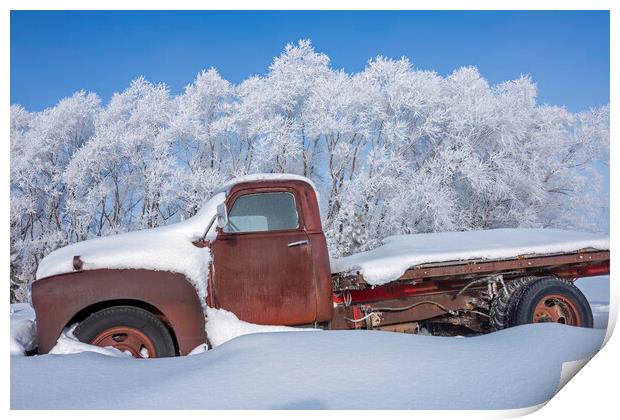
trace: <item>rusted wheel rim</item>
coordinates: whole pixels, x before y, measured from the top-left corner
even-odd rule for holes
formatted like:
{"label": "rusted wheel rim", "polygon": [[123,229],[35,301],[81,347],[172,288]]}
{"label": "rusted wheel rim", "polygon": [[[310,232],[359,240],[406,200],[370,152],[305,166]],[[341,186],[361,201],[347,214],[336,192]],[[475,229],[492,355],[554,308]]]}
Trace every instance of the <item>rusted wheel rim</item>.
{"label": "rusted wheel rim", "polygon": [[546,322],[553,322],[565,324],[573,326],[579,326],[581,322],[577,306],[573,301],[565,296],[559,295],[547,295],[541,298],[535,308],[533,319],[533,323]]}
{"label": "rusted wheel rim", "polygon": [[140,331],[132,327],[120,326],[116,326],[105,330],[91,340],[91,344],[102,347],[112,346],[121,351],[125,352],[129,351],[134,358],[153,358],[157,357],[154,345],[150,338]]}

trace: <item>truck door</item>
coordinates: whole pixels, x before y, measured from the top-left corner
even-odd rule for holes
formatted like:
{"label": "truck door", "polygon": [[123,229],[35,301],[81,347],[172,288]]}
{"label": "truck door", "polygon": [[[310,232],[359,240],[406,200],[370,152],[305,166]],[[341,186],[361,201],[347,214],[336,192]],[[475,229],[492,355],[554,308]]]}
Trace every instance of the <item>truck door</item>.
{"label": "truck door", "polygon": [[280,188],[240,190],[227,200],[229,224],[219,231],[216,239],[212,245],[213,267],[209,291],[209,305],[236,313],[239,318],[248,322],[263,324],[298,325],[315,322],[317,314],[317,297],[311,248],[303,221],[302,207],[294,189]]}

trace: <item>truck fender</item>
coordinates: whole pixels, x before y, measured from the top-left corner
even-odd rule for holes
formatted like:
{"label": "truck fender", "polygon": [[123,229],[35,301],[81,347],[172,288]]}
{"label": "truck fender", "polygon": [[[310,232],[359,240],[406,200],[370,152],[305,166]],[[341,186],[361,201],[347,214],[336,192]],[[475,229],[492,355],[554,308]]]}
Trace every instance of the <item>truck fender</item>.
{"label": "truck fender", "polygon": [[111,306],[120,305],[133,305],[152,311],[169,327],[180,355],[186,355],[206,340],[204,312],[196,290],[184,275],[177,273],[139,269],[101,269],[98,270],[81,271],[53,276],[35,281],[32,288],[32,301],[36,314],[38,349],[39,354],[48,353],[56,343],[64,328],[81,321],[92,313]]}

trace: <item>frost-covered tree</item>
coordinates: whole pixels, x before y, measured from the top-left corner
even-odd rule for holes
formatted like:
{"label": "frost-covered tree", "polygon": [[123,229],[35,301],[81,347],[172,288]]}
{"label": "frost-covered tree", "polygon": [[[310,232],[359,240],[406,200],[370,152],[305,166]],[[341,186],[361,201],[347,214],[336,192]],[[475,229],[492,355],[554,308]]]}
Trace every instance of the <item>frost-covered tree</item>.
{"label": "frost-covered tree", "polygon": [[239,155],[236,145],[236,139],[229,136],[230,132],[223,121],[232,100],[232,85],[222,78],[215,69],[199,72],[193,83],[186,86],[184,94],[175,98],[176,110],[171,120],[170,133],[173,137],[173,151],[177,159],[176,174],[170,178],[175,185],[170,186],[175,190],[175,198],[184,218],[190,216],[199,209],[201,203],[226,179],[224,175],[239,165]]}
{"label": "frost-covered tree", "polygon": [[82,235],[88,232],[98,235],[161,225],[176,214],[177,210],[172,204],[175,185],[172,181],[176,167],[171,145],[172,141],[168,126],[173,115],[174,104],[165,85],[154,85],[139,77],[123,92],[114,95],[106,108],[98,115],[93,136],[90,141],[78,150],[64,173],[64,177],[71,195],[72,212],[77,218],[85,217],[89,221],[88,226],[80,224],[82,228],[77,234]]}
{"label": "frost-covered tree", "polygon": [[23,297],[23,283],[31,280],[39,260],[45,254],[75,239],[68,237],[73,224],[73,216],[67,209],[68,190],[63,180],[63,172],[70,163],[75,151],[84,145],[93,135],[96,115],[100,112],[100,99],[94,94],[88,94],[82,91],[62,100],[54,107],[38,113],[26,113],[23,108],[16,106],[11,107],[11,213],[10,217],[11,235],[11,281],[22,285],[17,291],[17,298]]}
{"label": "frost-covered tree", "polygon": [[475,67],[463,67],[446,76],[415,68],[408,59],[373,58],[360,73],[349,74],[331,67],[329,57],[315,50],[309,40],[286,46],[264,75],[253,76],[234,86],[213,69],[200,72],[181,94],[172,96],[167,86],[138,78],[103,106],[96,94],[80,92],[41,112],[30,112],[18,105],[11,106],[11,299],[23,300],[25,284],[33,278],[39,259],[59,246],[95,236],[168,224],[193,215],[204,201],[225,179],[253,172],[292,172],[310,177],[319,188],[324,229],[334,257],[376,247],[385,235],[507,227],[557,227],[591,230],[607,230],[609,206],[600,175],[609,165],[609,106],[572,114],[562,107],[538,104],[536,84],[527,76],[491,86]]}

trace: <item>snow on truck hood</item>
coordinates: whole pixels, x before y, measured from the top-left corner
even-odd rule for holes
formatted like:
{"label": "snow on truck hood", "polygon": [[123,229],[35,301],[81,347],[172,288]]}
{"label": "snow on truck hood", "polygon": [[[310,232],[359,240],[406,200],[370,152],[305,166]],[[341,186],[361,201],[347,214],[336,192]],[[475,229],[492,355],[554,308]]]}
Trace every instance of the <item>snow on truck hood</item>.
{"label": "snow on truck hood", "polygon": [[375,285],[384,284],[397,279],[410,267],[422,264],[475,259],[495,259],[508,258],[531,254],[548,254],[564,252],[571,252],[587,248],[602,250],[609,250],[609,236],[589,233],[552,229],[494,229],[474,231],[429,233],[423,234],[390,236],[383,240],[383,245],[373,250],[331,260],[331,273],[361,273],[367,283]]}
{"label": "snow on truck hood", "polygon": [[[211,256],[208,248],[198,248],[191,243],[201,237],[216,213],[217,205],[225,201],[225,193],[221,192],[214,195],[200,210],[196,215],[181,222],[157,228],[130,232],[78,242],[56,250],[45,257],[39,265],[36,275],[36,280],[73,271],[73,257],[79,255],[82,261],[84,271],[104,268],[139,268],[182,273],[192,282],[202,298],[206,290],[206,283]],[[207,236],[213,235],[214,225]]]}

